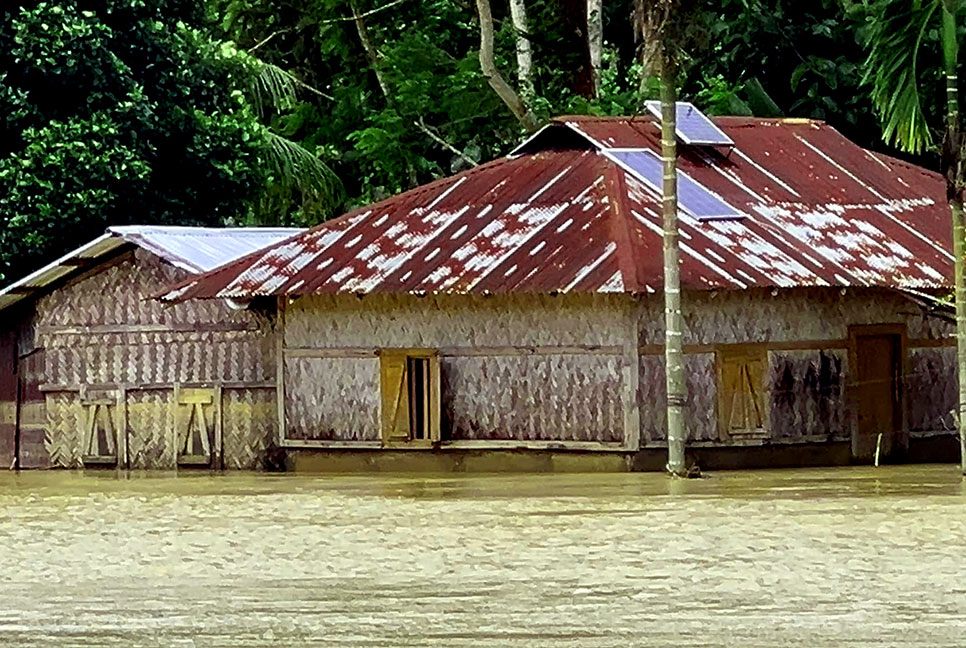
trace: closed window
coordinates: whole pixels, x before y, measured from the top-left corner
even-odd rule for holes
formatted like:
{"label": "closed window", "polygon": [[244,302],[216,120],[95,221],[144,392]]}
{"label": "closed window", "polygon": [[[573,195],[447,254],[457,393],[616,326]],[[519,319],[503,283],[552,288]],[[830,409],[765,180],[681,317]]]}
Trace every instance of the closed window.
{"label": "closed window", "polygon": [[428,446],[440,440],[439,369],[438,353],[431,350],[386,350],[380,353],[381,377],[383,442],[387,444],[421,446]]}
{"label": "closed window", "polygon": [[719,424],[719,436],[721,440],[738,439],[761,439],[767,436],[767,416],[765,406],[765,370],[767,366],[767,352],[763,346],[723,347],[717,351],[719,406],[718,416]]}

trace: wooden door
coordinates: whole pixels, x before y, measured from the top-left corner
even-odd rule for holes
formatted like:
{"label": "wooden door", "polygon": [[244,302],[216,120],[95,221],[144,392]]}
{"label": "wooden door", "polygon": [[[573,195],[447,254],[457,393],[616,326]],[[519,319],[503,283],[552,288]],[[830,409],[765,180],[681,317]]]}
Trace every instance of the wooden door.
{"label": "wooden door", "polygon": [[877,443],[880,443],[880,460],[892,454],[901,430],[901,398],[900,394],[901,336],[894,334],[859,334],[854,337],[855,377],[855,399],[857,424],[853,431],[852,448],[853,459],[862,463],[871,463],[874,459]]}

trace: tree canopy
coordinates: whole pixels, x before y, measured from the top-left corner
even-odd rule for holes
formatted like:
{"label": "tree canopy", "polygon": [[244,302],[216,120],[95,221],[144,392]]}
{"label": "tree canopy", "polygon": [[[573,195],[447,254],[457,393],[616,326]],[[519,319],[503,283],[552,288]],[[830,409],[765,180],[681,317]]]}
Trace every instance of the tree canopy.
{"label": "tree canopy", "polygon": [[7,4],[0,10],[0,272],[13,278],[101,233],[107,225],[130,223],[171,223],[212,224],[247,213],[267,181],[265,167],[266,135],[243,95],[252,69],[236,56],[231,45],[218,42],[202,30],[204,15],[193,0],[61,0]]}
{"label": "tree canopy", "polygon": [[[311,223],[349,207],[370,202],[506,153],[526,131],[491,84],[496,71],[539,124],[557,114],[636,114],[647,98],[656,98],[658,86],[643,73],[632,21],[633,0],[484,0],[492,29],[492,71],[481,68],[480,0],[25,0],[0,7],[0,270],[9,279],[119,223]],[[865,48],[882,1],[819,0],[810,4],[788,0],[696,0],[697,19],[679,66],[679,95],[713,114],[809,117],[826,120],[862,146],[885,149],[864,78]],[[940,84],[939,57],[930,57],[924,83]],[[922,47],[938,49],[938,34],[926,30]],[[929,151],[912,159],[933,163]]]}

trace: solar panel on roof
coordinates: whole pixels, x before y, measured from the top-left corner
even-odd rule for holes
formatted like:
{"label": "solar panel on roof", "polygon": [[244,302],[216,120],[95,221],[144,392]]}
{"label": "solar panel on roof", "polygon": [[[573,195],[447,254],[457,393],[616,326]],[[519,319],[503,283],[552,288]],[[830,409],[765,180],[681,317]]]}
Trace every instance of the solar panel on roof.
{"label": "solar panel on roof", "polygon": [[[729,137],[705,115],[689,102],[676,102],[676,135],[684,144],[693,145],[713,145],[734,146],[733,140]],[[662,114],[660,101],[648,101],[644,104],[650,112],[660,119]]]}
{"label": "solar panel on roof", "polygon": [[[678,205],[693,216],[701,220],[710,220],[743,218],[744,214],[733,207],[701,184],[679,170],[678,175]],[[663,165],[660,159],[653,151],[646,149],[610,149],[605,152],[628,170],[658,191],[662,191],[663,179]]]}

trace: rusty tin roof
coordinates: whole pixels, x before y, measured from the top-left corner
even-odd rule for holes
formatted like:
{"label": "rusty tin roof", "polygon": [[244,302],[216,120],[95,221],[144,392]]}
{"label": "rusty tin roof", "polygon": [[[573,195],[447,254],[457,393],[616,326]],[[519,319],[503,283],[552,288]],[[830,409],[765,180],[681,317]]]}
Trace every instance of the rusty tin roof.
{"label": "rusty tin roof", "polygon": [[[610,148],[659,148],[659,125],[651,118],[561,117],[530,138],[508,156],[354,211],[172,288],[160,297],[170,301],[197,298],[343,293],[657,292],[662,286],[662,229],[659,194],[607,155]],[[700,221],[682,212],[680,220],[681,280],[686,289],[741,289],[754,287],[867,286],[909,289],[941,289],[951,285],[950,222],[940,175],[860,148],[821,121],[718,117],[715,121],[735,142],[734,148],[680,147],[680,169],[744,213],[743,219]]]}

